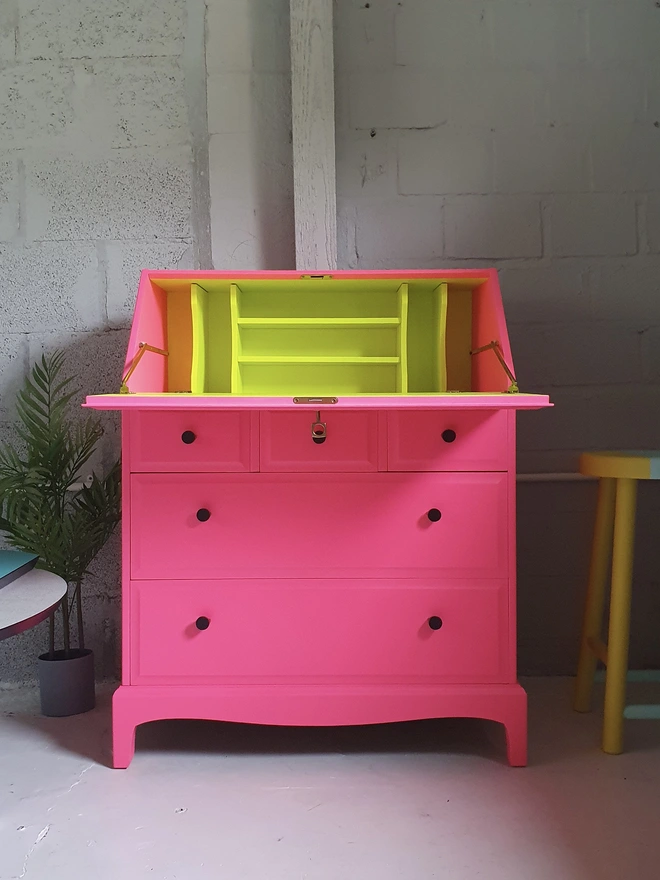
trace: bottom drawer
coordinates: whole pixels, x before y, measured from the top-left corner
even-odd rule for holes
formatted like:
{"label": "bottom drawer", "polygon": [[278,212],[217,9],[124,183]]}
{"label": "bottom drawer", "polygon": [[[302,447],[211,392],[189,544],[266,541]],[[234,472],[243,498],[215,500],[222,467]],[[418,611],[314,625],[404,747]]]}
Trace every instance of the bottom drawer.
{"label": "bottom drawer", "polygon": [[339,581],[303,580],[135,581],[131,583],[131,683],[155,684],[336,682],[349,681],[492,683],[506,681],[508,648],[507,581],[438,581],[424,580]]}

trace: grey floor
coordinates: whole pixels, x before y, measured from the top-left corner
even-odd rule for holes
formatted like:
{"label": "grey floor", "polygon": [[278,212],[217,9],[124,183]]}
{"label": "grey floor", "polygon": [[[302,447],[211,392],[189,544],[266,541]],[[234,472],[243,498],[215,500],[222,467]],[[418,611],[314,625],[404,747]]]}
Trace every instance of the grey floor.
{"label": "grey floor", "polygon": [[576,716],[569,709],[569,679],[534,679],[524,682],[530,695],[530,767],[510,770],[503,761],[503,736],[498,725],[460,719],[352,729],[312,730],[265,728],[197,722],[160,722],[139,729],[135,761],[127,771],[109,770],[109,692],[102,693],[96,711],[63,720],[39,716],[35,690],[0,691],[0,879],[55,880],[131,880],[135,878],[244,880],[373,880],[444,878],[462,880],[656,880],[660,875],[660,722],[627,722],[627,753],[618,757],[603,756],[598,747],[599,715]]}

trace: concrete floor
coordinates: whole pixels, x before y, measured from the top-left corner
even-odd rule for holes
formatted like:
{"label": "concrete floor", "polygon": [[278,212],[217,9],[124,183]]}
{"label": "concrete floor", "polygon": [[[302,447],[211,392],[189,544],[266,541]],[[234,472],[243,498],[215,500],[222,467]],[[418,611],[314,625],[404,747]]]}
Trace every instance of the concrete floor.
{"label": "concrete floor", "polygon": [[569,679],[533,679],[525,683],[530,695],[530,767],[512,771],[503,761],[503,736],[498,725],[464,720],[435,721],[352,729],[300,730],[178,721],[147,725],[139,730],[135,760],[127,771],[109,770],[109,693],[102,694],[97,709],[84,716],[51,720],[38,715],[38,694],[33,690],[0,692],[0,879],[57,880],[74,877],[96,880],[159,878],[166,880],[371,880],[444,878],[456,880],[657,880],[660,870],[660,722],[628,722],[626,755],[611,758],[599,752],[599,714],[580,716],[569,711]]}

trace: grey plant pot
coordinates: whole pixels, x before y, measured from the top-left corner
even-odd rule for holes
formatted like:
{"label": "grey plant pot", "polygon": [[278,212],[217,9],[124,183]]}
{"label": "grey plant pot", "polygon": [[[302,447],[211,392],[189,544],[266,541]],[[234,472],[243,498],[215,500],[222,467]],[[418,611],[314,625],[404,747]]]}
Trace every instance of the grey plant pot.
{"label": "grey plant pot", "polygon": [[95,707],[94,655],[90,649],[71,649],[67,657],[64,650],[54,651],[54,659],[50,659],[49,654],[45,653],[38,657],[38,670],[42,715],[56,717],[67,716],[87,712]]}

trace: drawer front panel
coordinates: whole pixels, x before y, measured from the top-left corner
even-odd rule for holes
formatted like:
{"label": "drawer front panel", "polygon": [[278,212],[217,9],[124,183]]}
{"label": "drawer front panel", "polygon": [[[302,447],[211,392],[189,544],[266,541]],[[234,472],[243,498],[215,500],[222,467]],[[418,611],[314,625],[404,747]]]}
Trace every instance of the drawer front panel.
{"label": "drawer front panel", "polygon": [[129,414],[129,444],[132,471],[159,472],[184,472],[207,471],[244,472],[258,469],[258,417],[248,412],[208,412],[191,410],[186,412],[174,411],[149,412],[141,411]]}
{"label": "drawer front panel", "polygon": [[395,471],[501,471],[507,469],[507,442],[508,414],[504,412],[480,412],[424,411],[388,412],[388,469]]}
{"label": "drawer front panel", "polygon": [[[297,412],[282,412],[272,411],[262,412],[260,419],[260,470],[269,472],[378,472],[378,413],[372,412],[334,411],[327,409],[319,411],[321,422],[317,423],[316,412],[309,410]],[[325,437],[319,436],[313,437],[312,430],[313,425],[318,432],[325,426]]]}
{"label": "drawer front panel", "polygon": [[387,579],[366,587],[364,581],[301,580],[267,584],[261,581],[144,581],[131,583],[131,682],[137,684],[303,681],[313,677],[315,681],[369,680],[404,681],[499,682],[505,680],[508,638],[506,581],[445,582],[439,587],[437,581],[400,581]]}
{"label": "drawer front panel", "polygon": [[131,572],[133,578],[306,577],[431,577],[440,575],[460,577],[507,577],[507,474],[435,474],[302,475],[136,474],[131,479]]}

